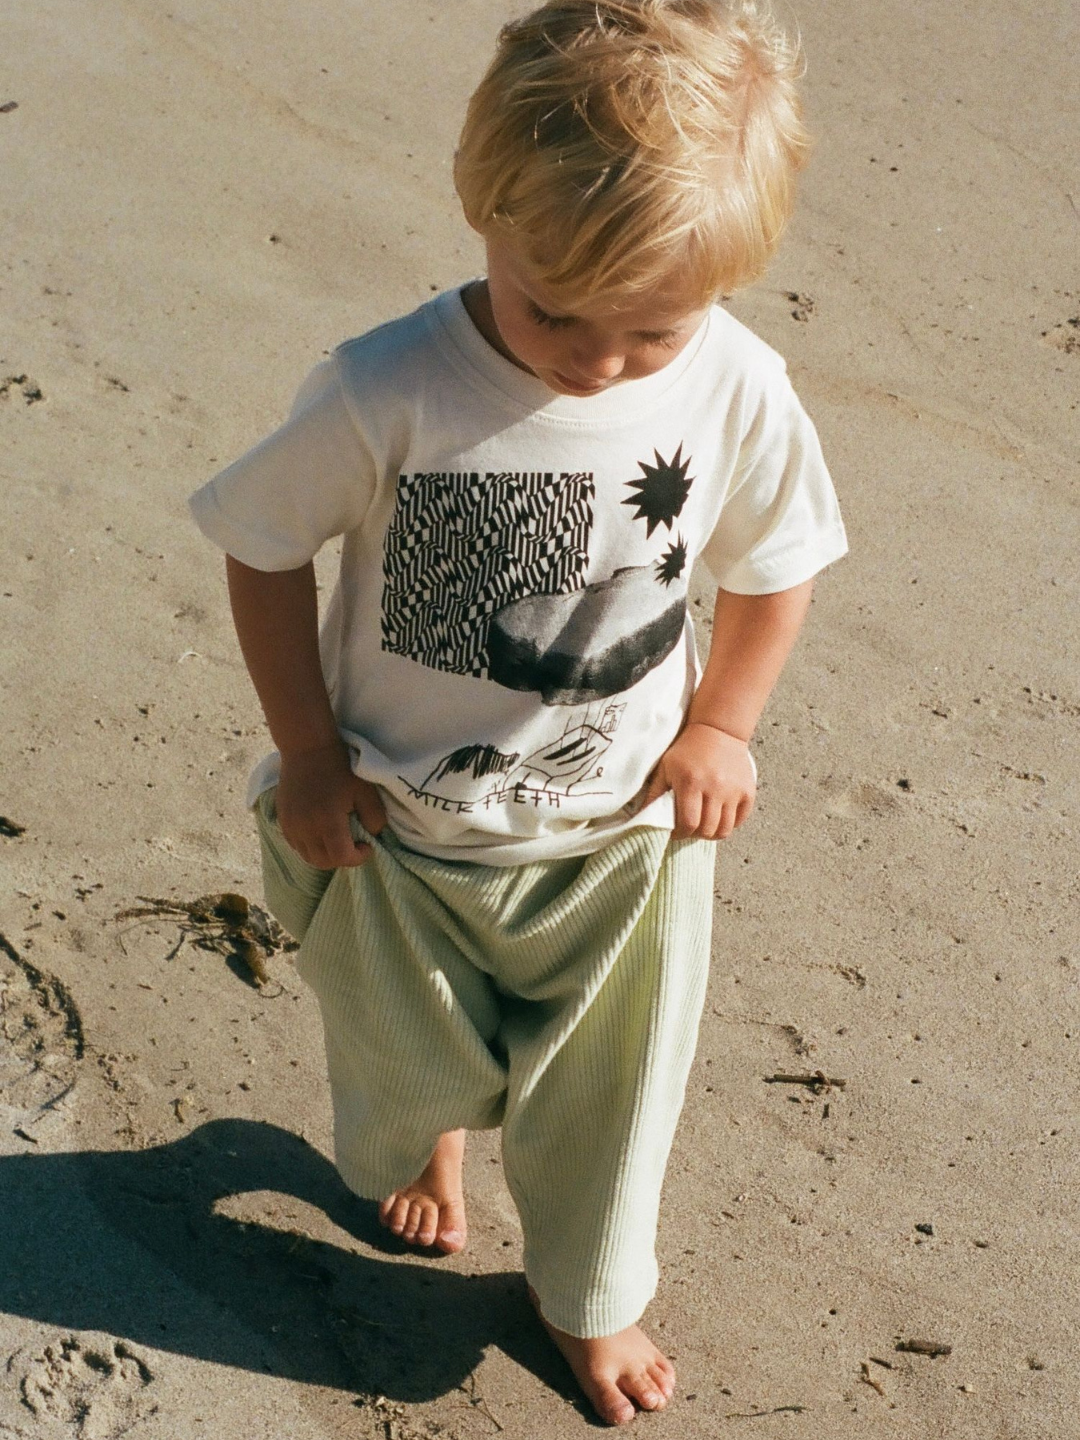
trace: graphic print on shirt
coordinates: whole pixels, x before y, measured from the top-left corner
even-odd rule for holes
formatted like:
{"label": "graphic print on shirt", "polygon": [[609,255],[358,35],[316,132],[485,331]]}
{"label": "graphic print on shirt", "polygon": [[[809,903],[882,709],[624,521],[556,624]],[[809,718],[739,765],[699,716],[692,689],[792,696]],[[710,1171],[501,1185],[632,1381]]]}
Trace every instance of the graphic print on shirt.
{"label": "graphic print on shirt", "polygon": [[651,538],[653,531],[662,522],[670,532],[674,521],[679,515],[688,496],[694,477],[686,476],[692,457],[682,460],[682,445],[680,444],[672,459],[665,462],[658,450],[654,450],[655,466],[643,461],[638,462],[642,476],[627,483],[639,493],[623,500],[623,504],[638,506],[635,519],[645,518],[647,525],[647,535]]}
{"label": "graphic print on shirt", "polygon": [[[679,534],[653,564],[623,567],[606,577],[586,585],[595,488],[592,473],[529,472],[416,473],[399,477],[395,509],[384,544],[383,648],[437,669],[488,679],[509,689],[539,693],[547,706],[591,704],[631,688],[670,654],[682,636],[685,620],[685,588],[686,542]],[[670,533],[694,482],[680,444],[669,461],[654,448],[655,464],[639,460],[640,476],[625,483],[636,492],[621,503],[637,506],[633,519],[645,519],[647,538],[662,524]]]}
{"label": "graphic print on shirt", "polygon": [[521,597],[565,594],[584,588],[595,490],[591,473],[514,472],[488,473],[467,472],[400,475],[395,508],[384,542],[382,618],[383,649],[408,657],[434,669],[483,678],[488,675],[488,634],[493,615]]}
{"label": "graphic print on shirt", "polygon": [[680,577],[685,567],[687,556],[687,548],[685,539],[680,535],[669,546],[657,563],[656,567],[660,583],[667,586]]}
{"label": "graphic print on shirt", "polygon": [[[419,786],[400,776],[412,799],[421,801],[425,806],[460,815],[509,803],[558,808],[564,796],[611,794],[609,790],[595,784],[604,775],[604,759],[621,720],[625,704],[607,704],[594,713],[587,707],[583,719],[568,715],[562,733],[521,760],[519,754],[501,752],[494,746],[477,744],[462,747],[443,757]],[[476,781],[489,781],[478,794]]]}
{"label": "graphic print on shirt", "polygon": [[672,652],[684,632],[686,601],[685,585],[672,590],[658,582],[657,566],[649,565],[619,569],[611,576],[570,595],[531,597],[516,601],[492,618],[488,655],[491,678],[509,689],[539,692],[547,705],[575,705],[594,702],[628,690]]}

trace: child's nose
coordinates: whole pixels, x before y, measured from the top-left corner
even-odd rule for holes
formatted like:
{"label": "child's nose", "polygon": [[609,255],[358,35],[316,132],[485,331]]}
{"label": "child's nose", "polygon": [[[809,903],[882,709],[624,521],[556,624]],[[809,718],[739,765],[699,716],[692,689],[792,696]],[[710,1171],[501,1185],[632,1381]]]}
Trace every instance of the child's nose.
{"label": "child's nose", "polygon": [[625,364],[625,355],[619,351],[607,348],[583,348],[574,357],[576,371],[584,378],[597,381],[613,379],[621,373]]}

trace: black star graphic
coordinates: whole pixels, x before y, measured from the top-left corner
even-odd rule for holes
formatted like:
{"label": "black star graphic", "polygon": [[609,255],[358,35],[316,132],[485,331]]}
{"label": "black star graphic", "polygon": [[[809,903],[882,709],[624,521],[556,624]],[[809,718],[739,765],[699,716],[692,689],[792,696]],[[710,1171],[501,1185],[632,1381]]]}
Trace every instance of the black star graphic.
{"label": "black star graphic", "polygon": [[685,540],[680,534],[664,553],[657,563],[657,580],[666,587],[681,575],[685,566],[687,554]]}
{"label": "black star graphic", "polygon": [[690,463],[690,456],[683,462],[681,443],[671,461],[665,461],[655,449],[656,466],[638,461],[644,476],[626,483],[640,493],[625,499],[622,503],[636,505],[638,509],[634,518],[646,518],[648,537],[661,522],[670,530],[674,520],[681,512],[694,477],[687,478],[686,472]]}

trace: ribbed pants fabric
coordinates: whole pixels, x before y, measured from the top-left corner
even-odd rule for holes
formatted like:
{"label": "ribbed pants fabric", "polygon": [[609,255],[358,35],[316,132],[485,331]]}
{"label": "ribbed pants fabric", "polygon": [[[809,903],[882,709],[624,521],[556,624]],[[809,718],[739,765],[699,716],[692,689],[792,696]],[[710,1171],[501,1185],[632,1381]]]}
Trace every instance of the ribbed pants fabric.
{"label": "ribbed pants fabric", "polygon": [[310,867],[286,844],[275,819],[274,791],[266,791],[257,806],[267,904],[283,926],[301,942],[296,967],[320,1000],[333,1105],[335,1160],[343,1179],[357,1194],[377,1200],[417,1178],[444,1130],[502,1127],[503,1170],[523,1223],[525,1272],[550,1323],[577,1336],[608,1335],[637,1321],[656,1289],[655,1239],[661,1187],[696,1042],[708,973],[715,846],[706,840],[671,841],[666,831],[642,827],[589,855],[506,867],[434,859],[410,850],[384,829],[367,864],[331,872]]}

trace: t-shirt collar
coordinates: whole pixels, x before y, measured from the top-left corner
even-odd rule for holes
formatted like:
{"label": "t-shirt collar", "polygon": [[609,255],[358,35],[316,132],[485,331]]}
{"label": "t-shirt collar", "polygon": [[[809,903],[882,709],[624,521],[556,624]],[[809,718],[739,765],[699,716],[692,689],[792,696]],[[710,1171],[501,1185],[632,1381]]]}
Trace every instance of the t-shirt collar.
{"label": "t-shirt collar", "polygon": [[466,309],[461,295],[468,282],[435,297],[430,303],[437,324],[467,367],[481,376],[505,396],[532,411],[540,411],[553,417],[580,420],[608,420],[635,417],[681,378],[704,341],[710,322],[710,310],[692,339],[668,365],[646,377],[622,382],[591,397],[566,396],[551,390],[542,380],[512,363],[492,347],[479,332]]}

